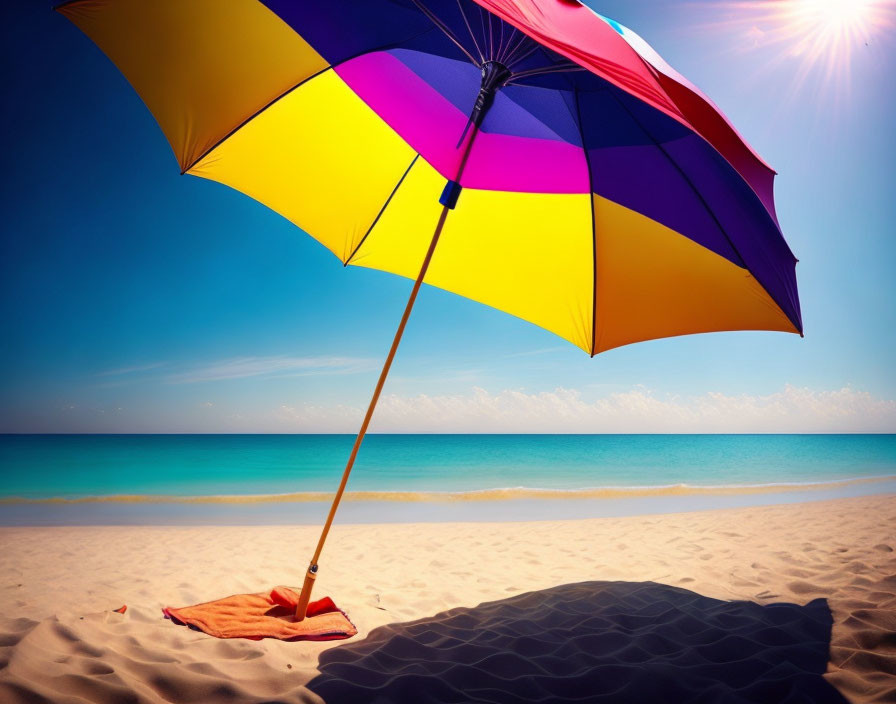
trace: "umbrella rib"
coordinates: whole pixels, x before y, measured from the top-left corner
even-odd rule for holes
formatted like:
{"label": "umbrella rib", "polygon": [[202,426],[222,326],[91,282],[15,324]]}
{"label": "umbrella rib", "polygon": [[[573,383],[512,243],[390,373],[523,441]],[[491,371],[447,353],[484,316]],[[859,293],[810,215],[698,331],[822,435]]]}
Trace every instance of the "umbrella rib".
{"label": "umbrella rib", "polygon": [[576,120],[581,140],[587,166],[592,235],[592,254],[593,274],[591,347],[590,354],[593,359],[597,351],[596,327],[597,317],[597,236],[595,210],[593,191],[593,175],[592,164],[586,142],[581,114],[579,92],[576,88],[574,94],[576,110]]}
{"label": "umbrella rib", "polygon": [[494,58],[499,61],[500,57],[503,52],[504,48],[504,24],[505,24],[502,20],[499,27],[500,30],[497,53],[496,51]]}
{"label": "umbrella rib", "polygon": [[327,66],[322,69],[303,79],[275,97],[267,103],[243,120],[210,146],[204,150],[186,166],[182,168],[181,175],[184,175],[198,164],[222,144],[250,122],[282,99],[286,97],[306,83],[332,69],[334,66]]}
{"label": "umbrella rib", "polygon": [[360,249],[379,221],[383,214],[419,157],[419,153],[414,156],[410,164],[404,172],[379,211],[371,224],[357,245],[352,251],[343,264],[344,267],[349,265],[352,259]]}
{"label": "umbrella rib", "polygon": [[480,62],[484,62],[484,55],[473,32],[469,21],[463,9],[461,0],[457,0],[458,8],[464,21],[477,52],[480,57]]}
{"label": "umbrella rib", "polygon": [[506,66],[512,63],[514,54],[527,39],[527,35],[523,34],[516,44],[511,41],[501,63]]}
{"label": "umbrella rib", "polygon": [[494,45],[492,33],[492,13],[488,12],[488,23],[489,45],[489,58],[490,60],[494,58]]}
{"label": "umbrella rib", "polygon": [[745,265],[747,264],[716,215],[703,196],[692,181],[683,170],[679,164],[671,156],[665,148],[635,115],[613,90],[608,91],[635,123],[663,154],[670,163],[682,177],[700,201],[719,229],[735,253]]}
{"label": "umbrella rib", "polygon": [[474,65],[478,67],[480,64],[461,43],[449,28],[430,10],[425,5],[421,0],[411,0],[421,12],[429,18],[438,29],[442,31],[445,36],[461,50]]}
{"label": "umbrella rib", "polygon": [[512,26],[512,30],[508,36],[507,43],[500,55],[498,57],[498,62],[506,65],[506,60],[510,53],[510,49],[513,44],[514,39],[518,29],[514,26]]}
{"label": "umbrella rib", "polygon": [[311,75],[304,78],[276,96],[237,125],[206,149],[188,165],[179,172],[184,175],[198,164],[228,139],[254,119],[285,97],[315,78],[348,62],[365,54],[397,47],[404,42],[417,38],[435,29],[435,27],[430,27],[400,41],[364,50],[348,57],[332,65],[327,66]]}
{"label": "umbrella rib", "polygon": [[526,50],[527,41],[537,45],[537,42],[524,32],[520,31],[520,38],[516,44],[507,51],[505,58],[501,63],[510,68],[520,60],[521,60],[520,53]]}
{"label": "umbrella rib", "polygon": [[[644,133],[648,136],[685,181],[703,205],[707,212],[716,224],[722,234],[731,247],[733,251],[743,263],[744,267],[782,311],[791,323],[798,329],[800,328],[781,307],[762,282],[760,282],[747,265],[746,261],[706,200],[690,178],[662,145],[635,115],[613,90],[610,90],[612,95]],[[760,248],[763,258],[765,252]]]}
{"label": "umbrella rib", "polygon": [[538,48],[537,42],[533,42],[533,46],[530,48],[522,52],[521,54],[514,58],[512,63],[507,64],[507,68],[512,68],[512,66],[521,62],[527,58],[537,50]]}
{"label": "umbrella rib", "polygon": [[512,74],[510,80],[540,75],[559,73],[566,73],[582,71],[588,70],[576,64],[567,64],[562,66],[552,67],[547,67],[522,71],[518,73]]}
{"label": "umbrella rib", "polygon": [[485,15],[486,11],[480,6],[478,6],[479,11],[481,32],[482,42],[483,47],[487,49],[487,44],[485,22]]}

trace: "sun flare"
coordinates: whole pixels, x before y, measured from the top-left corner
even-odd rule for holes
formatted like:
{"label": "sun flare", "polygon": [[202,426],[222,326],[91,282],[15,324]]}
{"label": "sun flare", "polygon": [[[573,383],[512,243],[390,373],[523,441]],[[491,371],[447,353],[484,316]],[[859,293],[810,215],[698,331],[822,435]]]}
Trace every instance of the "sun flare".
{"label": "sun flare", "polygon": [[772,66],[790,65],[797,88],[802,87],[812,74],[821,80],[821,88],[849,89],[852,62],[857,53],[885,37],[896,24],[896,0],[730,0],[714,4],[726,14],[725,20],[713,23],[713,29],[724,29],[742,37],[747,50],[768,49],[768,61]]}
{"label": "sun flare", "polygon": [[796,5],[799,10],[805,14],[808,20],[828,28],[837,28],[854,25],[860,26],[867,22],[874,4],[873,0],[797,0]]}
{"label": "sun flare", "polygon": [[794,0],[790,2],[769,3],[780,6],[782,15],[779,19],[786,24],[785,32],[798,39],[793,51],[794,56],[804,55],[814,62],[820,60],[836,61],[848,58],[853,48],[868,41],[871,37],[871,30],[875,20],[875,0]]}

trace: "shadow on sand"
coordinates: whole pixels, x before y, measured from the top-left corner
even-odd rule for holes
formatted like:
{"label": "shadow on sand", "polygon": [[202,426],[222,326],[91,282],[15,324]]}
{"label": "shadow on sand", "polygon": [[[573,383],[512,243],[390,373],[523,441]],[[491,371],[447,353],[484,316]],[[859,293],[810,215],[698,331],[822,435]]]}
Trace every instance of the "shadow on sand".
{"label": "shadow on sand", "polygon": [[822,676],[827,666],[832,620],[826,601],[820,598],[806,605],[718,601],[684,589],[653,583],[587,582],[552,588],[470,608],[456,608],[429,618],[377,628],[365,640],[324,651],[320,659],[321,674],[309,683],[309,688],[331,703],[376,702],[492,702],[503,704],[530,702],[745,703],[801,702],[842,704],[846,701]]}

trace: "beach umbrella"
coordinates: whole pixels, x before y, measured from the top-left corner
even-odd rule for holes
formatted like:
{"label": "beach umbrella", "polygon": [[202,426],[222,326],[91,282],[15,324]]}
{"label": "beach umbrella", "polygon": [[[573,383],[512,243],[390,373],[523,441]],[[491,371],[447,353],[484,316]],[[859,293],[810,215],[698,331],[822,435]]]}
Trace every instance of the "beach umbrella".
{"label": "beach umbrella", "polygon": [[572,0],[76,0],[58,8],[104,51],[136,89],[168,138],[182,172],[227,184],[272,208],[330,249],[343,264],[381,269],[415,281],[308,570],[295,618],[303,618],[326,537],[422,281],[499,309],[562,336],[591,355],[647,339],[721,330],[802,331],[793,256],[780,231],[773,202],[773,172],[701,90],[675,71],[637,33]]}

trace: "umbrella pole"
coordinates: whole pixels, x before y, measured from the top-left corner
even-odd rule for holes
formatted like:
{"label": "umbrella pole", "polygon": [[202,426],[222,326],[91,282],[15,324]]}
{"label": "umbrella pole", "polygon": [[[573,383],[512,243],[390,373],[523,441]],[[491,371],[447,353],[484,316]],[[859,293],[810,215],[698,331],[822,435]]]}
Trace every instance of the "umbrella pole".
{"label": "umbrella pole", "polygon": [[511,77],[509,70],[501,64],[490,61],[482,65],[482,84],[466,127],[458,144],[463,150],[455,179],[448,181],[440,199],[443,206],[427,252],[413,287],[384,365],[334,498],[319,540],[306,574],[295,614],[295,621],[304,620],[318,570],[318,561],[334,517],[342,497],[357,454],[365,435],[418,293],[431,261],[449,211],[455,207],[461,188],[459,182],[471,152],[472,146],[486,113],[493,101],[496,90]]}
{"label": "umbrella pole", "polygon": [[364,438],[377,403],[423,280],[428,269],[451,205],[444,204],[427,252],[411,292],[401,319],[358,434],[355,441],[316,548],[306,574],[295,615],[296,622],[304,619],[318,570],[318,561],[330,528],[344,491],[359,449]]}

